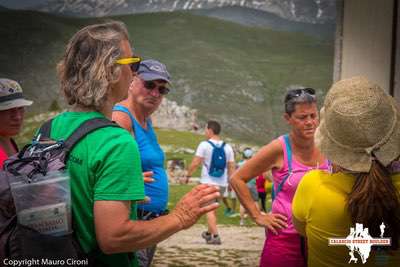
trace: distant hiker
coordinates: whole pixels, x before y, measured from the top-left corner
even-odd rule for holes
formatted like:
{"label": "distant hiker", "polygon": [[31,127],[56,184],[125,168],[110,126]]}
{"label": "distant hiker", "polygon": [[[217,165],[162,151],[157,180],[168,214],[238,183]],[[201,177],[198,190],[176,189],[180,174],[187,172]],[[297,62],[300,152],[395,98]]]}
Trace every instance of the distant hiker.
{"label": "distant hiker", "polygon": [[[235,169],[234,153],[232,147],[224,142],[220,137],[221,127],[218,122],[211,120],[207,122],[205,130],[205,136],[208,141],[202,141],[197,148],[195,155],[187,172],[186,179],[188,179],[199,166],[202,165],[201,179],[200,184],[209,184],[219,186],[222,196],[228,185],[228,181]],[[207,213],[207,218],[208,230],[202,233],[202,236],[205,240],[207,244],[221,244],[221,239],[218,233],[216,210],[213,210]]]}
{"label": "distant hiker", "polygon": [[[168,214],[167,206],[168,202],[168,178],[164,167],[165,155],[158,142],[157,137],[152,124],[151,116],[159,107],[165,95],[169,93],[170,74],[168,72],[165,65],[155,60],[154,59],[141,61],[138,69],[130,85],[128,92],[128,98],[114,106],[112,118],[121,126],[129,131],[136,140],[139,149],[143,174],[146,179],[145,188],[145,195],[149,198],[149,202],[137,205],[138,220],[150,220]],[[155,245],[148,248],[137,251],[138,258],[140,266],[150,266],[157,246]]]}
{"label": "distant hiker", "polygon": [[[251,196],[257,207],[259,210],[258,200],[259,198],[256,183],[256,177],[252,178],[254,179],[250,179],[247,183],[247,186],[250,190]],[[242,159],[238,164],[239,168],[243,166],[247,160],[248,160],[253,156],[254,152],[251,148],[248,147],[243,150],[242,155]],[[244,226],[244,221],[247,216],[247,213],[243,205],[240,205],[240,226]]]}
{"label": "distant hiker", "polygon": [[22,124],[24,119],[25,107],[30,106],[33,102],[25,99],[22,92],[22,89],[18,82],[8,79],[0,78],[0,169],[3,169],[3,162],[10,156],[18,152],[18,148],[12,137],[16,136],[21,130]]}
{"label": "distant hiker", "polygon": [[[72,149],[67,165],[70,178],[74,232],[82,248],[85,253],[95,253],[96,259],[95,266],[114,266],[123,267],[138,266],[134,251],[152,246],[173,234],[194,224],[201,215],[217,208],[218,204],[204,205],[219,196],[218,190],[214,187],[202,185],[195,188],[183,197],[170,214],[145,222],[136,220],[136,203],[145,198],[142,171],[139,152],[136,142],[128,131],[118,126],[101,128],[87,135]],[[128,89],[139,66],[140,58],[133,55],[126,27],[122,22],[113,21],[85,27],[72,36],[61,61],[57,66],[62,90],[68,104],[72,106],[72,111],[63,113],[53,118],[50,137],[55,140],[64,140],[83,123],[94,118],[111,119],[113,106],[127,97]]]}
{"label": "distant hiker", "polygon": [[[292,222],[292,215],[291,210],[292,200],[298,184],[307,171],[314,169],[328,170],[328,162],[314,145],[314,133],[318,124],[318,112],[315,91],[311,88],[292,89],[286,94],[284,102],[285,106],[285,112],[284,117],[291,128],[289,133],[274,140],[263,148],[232,176],[231,183],[242,204],[248,211],[251,217],[258,225],[266,227],[266,239],[260,262],[260,266],[289,267],[305,266],[305,253],[303,243]],[[275,197],[272,206],[272,213],[262,214],[252,200],[249,190],[246,184],[252,178],[271,169],[272,171],[274,185],[273,189]]]}
{"label": "distant hiker", "polygon": [[[307,173],[299,184],[293,200],[293,222],[300,234],[306,236],[308,251],[308,267],[335,267],[356,266],[347,263],[358,262],[357,266],[379,266],[396,267],[400,266],[400,170],[399,166],[400,148],[400,108],[398,102],[378,85],[361,76],[339,81],[332,85],[325,98],[324,105],[321,111],[321,122],[315,134],[316,145],[332,163],[332,172],[315,170]],[[348,240],[367,239],[366,243],[355,243],[344,246],[327,246],[331,237],[345,238]],[[376,243],[372,246],[371,238],[389,238],[391,246],[380,246]]]}
{"label": "distant hiker", "polygon": [[266,191],[265,186],[267,182],[264,175],[266,174],[261,174],[257,176],[256,181],[256,185],[257,191],[261,206],[261,210],[264,212],[266,212],[266,195],[267,195]]}

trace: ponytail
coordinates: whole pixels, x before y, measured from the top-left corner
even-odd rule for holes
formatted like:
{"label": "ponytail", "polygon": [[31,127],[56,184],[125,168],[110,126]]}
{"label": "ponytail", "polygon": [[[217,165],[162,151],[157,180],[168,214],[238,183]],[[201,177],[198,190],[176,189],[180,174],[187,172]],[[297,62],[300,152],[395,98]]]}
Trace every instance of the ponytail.
{"label": "ponytail", "polygon": [[400,203],[399,194],[392,181],[390,172],[381,164],[378,161],[374,160],[369,173],[361,173],[356,177],[356,181],[348,198],[348,208],[353,224],[358,223],[362,223],[364,227],[368,227],[370,235],[374,237],[380,236],[380,225],[383,221],[386,227],[384,233],[384,237],[391,237],[392,241],[391,248],[395,250],[399,249],[400,223]]}

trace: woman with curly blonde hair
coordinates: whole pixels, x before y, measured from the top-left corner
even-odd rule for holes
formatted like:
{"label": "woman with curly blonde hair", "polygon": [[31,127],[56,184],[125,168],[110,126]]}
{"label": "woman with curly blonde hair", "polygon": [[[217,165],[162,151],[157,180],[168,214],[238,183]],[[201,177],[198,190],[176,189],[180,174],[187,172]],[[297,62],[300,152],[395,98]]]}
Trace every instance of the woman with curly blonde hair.
{"label": "woman with curly blonde hair", "polygon": [[[125,267],[138,265],[134,251],[154,245],[178,231],[194,224],[201,215],[216,208],[218,204],[204,205],[218,196],[217,189],[207,186],[197,186],[181,200],[170,214],[150,221],[136,221],[136,202],[145,199],[142,171],[137,143],[126,129],[111,125],[115,127],[103,127],[89,133],[72,148],[67,163],[67,167],[71,180],[71,192],[74,232],[83,251],[90,256],[92,266],[112,266]],[[85,122],[94,119],[110,120],[113,106],[127,97],[128,89],[135,75],[141,59],[133,55],[126,27],[122,22],[111,21],[86,27],[77,32],[68,43],[64,56],[58,66],[58,71],[61,83],[61,89],[73,111],[62,113],[52,119],[50,137],[55,140],[65,140]]]}

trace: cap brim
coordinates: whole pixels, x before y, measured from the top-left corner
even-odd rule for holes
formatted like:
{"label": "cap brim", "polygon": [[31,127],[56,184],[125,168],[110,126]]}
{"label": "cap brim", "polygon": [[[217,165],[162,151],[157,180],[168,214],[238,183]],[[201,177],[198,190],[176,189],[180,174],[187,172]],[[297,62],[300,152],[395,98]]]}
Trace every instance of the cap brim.
{"label": "cap brim", "polygon": [[163,76],[151,73],[152,74],[148,73],[142,73],[137,75],[141,76],[139,77],[141,78],[145,81],[164,80],[162,81],[164,81],[171,84],[170,80],[166,78]]}
{"label": "cap brim", "polygon": [[1,103],[0,104],[0,111],[6,110],[14,108],[23,107],[32,105],[33,101],[28,100],[24,99],[13,99],[15,100],[8,101]]}

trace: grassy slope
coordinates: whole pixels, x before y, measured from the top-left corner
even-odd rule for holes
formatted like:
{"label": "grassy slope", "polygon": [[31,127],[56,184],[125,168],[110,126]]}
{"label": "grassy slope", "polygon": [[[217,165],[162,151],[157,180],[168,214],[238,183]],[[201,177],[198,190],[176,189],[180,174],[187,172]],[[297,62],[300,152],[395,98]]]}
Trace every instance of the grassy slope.
{"label": "grassy slope", "polygon": [[[169,209],[173,209],[173,208],[182,196],[187,192],[194,186],[191,185],[171,185],[170,188],[170,195],[168,207]],[[220,204],[220,208],[218,208],[217,213],[217,220],[218,224],[224,224],[239,225],[240,218],[239,216],[231,217],[227,217],[223,214],[225,206],[221,203]],[[255,223],[251,221],[248,217],[245,221],[245,225],[248,226],[255,226]],[[206,222],[205,216],[204,216],[197,222],[200,223],[205,224]],[[267,201],[267,209],[270,209],[272,203]],[[239,203],[237,199],[237,208],[236,212],[239,212]],[[268,198],[270,198],[270,195],[268,195]]]}
{"label": "grassy slope", "polygon": [[[261,28],[251,28],[215,19],[210,19],[199,16],[190,16],[184,13],[166,14],[157,14],[157,20],[149,21],[148,15],[138,15],[134,17],[122,17],[130,27],[133,38],[134,46],[138,52],[145,51],[144,57],[155,57],[167,63],[176,82],[175,91],[171,94],[172,99],[200,110],[199,114],[204,119],[215,118],[223,121],[226,131],[247,140],[255,138],[259,142],[264,142],[284,131],[281,118],[283,93],[288,85],[299,84],[325,89],[330,83],[332,68],[332,45],[297,33],[277,32]],[[243,94],[243,90],[264,100],[256,103]],[[150,32],[154,39],[148,38]]]}
{"label": "grassy slope", "polygon": [[[298,84],[316,87],[325,91],[331,81],[333,54],[332,44],[296,33],[278,32],[262,28],[251,28],[228,22],[181,12],[175,12],[114,17],[125,22],[128,26],[135,52],[146,58],[156,58],[166,63],[173,77],[174,89],[169,98],[183,104],[199,110],[198,114],[203,121],[212,118],[221,121],[226,135],[240,138],[247,142],[251,140],[260,144],[266,142],[285,131],[285,125],[281,119],[283,94],[287,85]],[[59,97],[55,68],[56,63],[62,55],[66,42],[75,31],[83,25],[92,23],[97,20],[63,18],[32,12],[11,12],[1,12],[0,19],[1,26],[0,33],[0,61],[7,64],[0,64],[0,76],[19,80],[28,95],[36,100],[35,111],[46,111],[54,99]]]}

